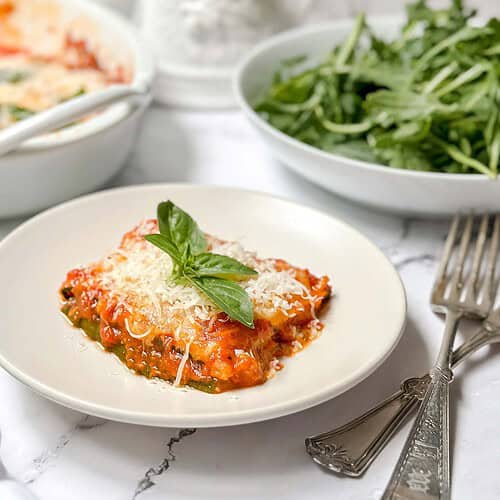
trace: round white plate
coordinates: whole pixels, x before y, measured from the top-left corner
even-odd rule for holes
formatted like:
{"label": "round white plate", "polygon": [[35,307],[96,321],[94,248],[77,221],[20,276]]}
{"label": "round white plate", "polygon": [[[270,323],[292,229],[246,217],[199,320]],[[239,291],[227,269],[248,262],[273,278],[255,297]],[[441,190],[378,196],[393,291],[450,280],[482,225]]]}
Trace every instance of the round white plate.
{"label": "round white plate", "polygon": [[[109,419],[145,425],[210,427],[240,424],[273,418],[299,411],[333,398],[361,381],[382,363],[398,342],[405,321],[406,307],[405,293],[398,274],[383,254],[366,238],[344,223],[315,210],[263,194],[230,188],[164,184],[115,189],[80,198],[44,212],[22,225],[0,243],[0,273],[3,285],[0,289],[0,364],[16,378],[47,398],[74,409]],[[239,240],[247,249],[254,249],[262,256],[283,258],[299,266],[308,267],[313,273],[330,275],[335,295],[322,317],[326,326],[321,336],[298,355],[284,360],[284,369],[262,386],[213,395],[190,389],[177,389],[162,381],[149,380],[130,371],[112,355],[105,352],[67,323],[59,311],[58,289],[68,270],[102,257],[117,246],[123,234],[142,219],[155,216],[157,202],[170,199],[193,215],[204,230],[225,239]]]}

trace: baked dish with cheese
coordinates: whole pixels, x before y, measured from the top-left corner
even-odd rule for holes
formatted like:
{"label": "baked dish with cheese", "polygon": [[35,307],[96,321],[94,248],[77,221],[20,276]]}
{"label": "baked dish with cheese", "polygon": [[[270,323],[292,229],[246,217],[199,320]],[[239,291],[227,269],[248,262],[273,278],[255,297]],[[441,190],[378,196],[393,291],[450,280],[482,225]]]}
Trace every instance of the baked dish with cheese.
{"label": "baked dish with cheese", "polygon": [[[237,242],[225,241],[199,231],[185,244],[175,234],[186,234],[185,229],[198,231],[196,223],[171,202],[160,204],[158,211],[159,218],[164,217],[163,225],[156,219],[145,220],[124,235],[118,248],[100,261],[70,271],[60,289],[63,311],[73,325],[81,328],[90,338],[99,342],[105,349],[114,353],[132,370],[149,378],[155,377],[169,381],[178,386],[189,386],[207,392],[214,393],[261,384],[282,368],[281,358],[299,352],[319,335],[324,326],[318,318],[331,293],[328,276],[317,277],[306,269],[296,267],[281,259],[261,258]],[[165,245],[171,256],[158,245]]]}
{"label": "baked dish with cheese", "polygon": [[42,1],[0,0],[0,129],[75,97],[100,90],[111,84],[128,82],[131,78],[130,70],[120,63],[114,64],[105,63],[98,53],[98,48],[76,28],[85,21],[77,18],[67,28],[63,28],[60,19],[62,15],[55,4]]}

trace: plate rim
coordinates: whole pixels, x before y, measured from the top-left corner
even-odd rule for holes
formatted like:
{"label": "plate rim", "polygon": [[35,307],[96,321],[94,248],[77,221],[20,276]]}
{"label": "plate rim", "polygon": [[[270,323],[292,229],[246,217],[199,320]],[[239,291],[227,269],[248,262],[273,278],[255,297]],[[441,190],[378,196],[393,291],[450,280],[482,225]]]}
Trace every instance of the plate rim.
{"label": "plate rim", "polygon": [[57,212],[93,199],[111,196],[117,193],[155,189],[180,189],[191,190],[238,191],[242,193],[273,199],[333,220],[348,230],[360,237],[388,264],[388,268],[397,280],[401,303],[400,326],[389,347],[366,367],[360,367],[350,374],[342,385],[317,391],[311,395],[275,404],[262,408],[231,411],[223,415],[216,413],[197,413],[193,415],[173,416],[166,414],[160,416],[145,412],[115,409],[70,395],[39,381],[15,366],[0,352],[0,367],[37,394],[65,407],[109,420],[132,424],[166,428],[191,426],[201,428],[209,428],[239,425],[259,422],[293,414],[314,407],[339,396],[367,378],[383,364],[399,343],[407,322],[407,299],[405,287],[398,272],[392,263],[379,247],[360,231],[344,221],[321,210],[285,197],[261,191],[230,186],[179,183],[145,183],[108,189],[81,196],[57,205],[43,211],[19,225],[0,241],[0,251],[26,229]]}

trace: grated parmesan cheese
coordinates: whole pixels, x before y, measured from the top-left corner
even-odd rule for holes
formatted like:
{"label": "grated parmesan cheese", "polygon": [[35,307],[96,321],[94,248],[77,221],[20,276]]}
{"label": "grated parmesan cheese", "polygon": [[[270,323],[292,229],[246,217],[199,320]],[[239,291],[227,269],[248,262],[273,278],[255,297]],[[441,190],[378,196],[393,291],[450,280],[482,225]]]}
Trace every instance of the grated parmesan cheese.
{"label": "grated parmesan cheese", "polygon": [[141,339],[146,337],[152,332],[152,328],[148,328],[146,332],[140,334],[133,331],[130,326],[128,319],[129,318],[125,318],[124,323],[125,323],[125,327],[127,331],[130,336],[136,339]]}
{"label": "grated parmesan cheese", "polygon": [[[157,328],[174,332],[177,339],[182,337],[188,345],[196,331],[194,327],[196,322],[210,320],[219,310],[209,299],[192,287],[175,283],[170,278],[173,267],[172,259],[164,252],[142,239],[142,235],[156,232],[149,222],[144,222],[136,230],[138,237],[125,240],[120,249],[103,261],[103,272],[99,275],[100,284],[116,296],[119,303],[131,303]],[[314,315],[314,303],[308,289],[293,276],[290,272],[276,269],[275,261],[271,259],[258,259],[255,253],[247,251],[238,242],[224,242],[208,237],[209,244],[212,252],[232,257],[247,265],[256,269],[259,273],[256,277],[240,282],[252,301],[256,316],[267,317],[279,311],[285,316],[293,315],[290,310],[297,307],[296,297],[309,299]],[[136,338],[142,338],[148,335],[134,333],[128,325],[129,333]],[[181,331],[179,325],[179,318],[186,318]]]}
{"label": "grated parmesan cheese", "polygon": [[184,369],[189,357],[189,353],[192,340],[189,340],[187,344],[181,361],[177,370],[176,376],[173,386],[178,387],[179,386],[181,382]]}
{"label": "grated parmesan cheese", "polygon": [[[109,85],[105,73],[95,69],[75,69],[67,68],[63,63],[55,61],[48,62],[39,60],[29,55],[22,54],[0,56],[0,128],[4,128],[17,121],[9,111],[9,106],[15,105],[36,112],[50,108],[73,96],[83,89],[88,93],[102,89]],[[20,75],[20,81],[10,81],[8,76]]]}

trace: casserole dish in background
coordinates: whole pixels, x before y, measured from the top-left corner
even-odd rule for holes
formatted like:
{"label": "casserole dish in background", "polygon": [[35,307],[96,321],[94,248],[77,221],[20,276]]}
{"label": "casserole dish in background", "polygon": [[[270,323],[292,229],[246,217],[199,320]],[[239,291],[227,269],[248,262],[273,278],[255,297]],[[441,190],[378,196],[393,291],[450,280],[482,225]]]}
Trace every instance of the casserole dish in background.
{"label": "casserole dish in background", "polygon": [[[142,115],[150,99],[148,91],[143,98],[133,103],[118,103],[87,119],[70,127],[26,141],[16,150],[0,158],[0,217],[5,218],[33,213],[49,206],[96,189],[116,174],[125,161],[135,140]],[[131,84],[141,84],[149,90],[154,76],[154,65],[149,52],[141,42],[135,29],[119,15],[94,3],[82,0],[24,0],[10,2],[14,9],[19,9],[14,22],[20,46],[37,55],[48,55],[60,49],[68,34],[74,39],[83,41],[104,70],[114,71],[117,67]]]}

